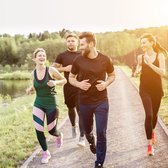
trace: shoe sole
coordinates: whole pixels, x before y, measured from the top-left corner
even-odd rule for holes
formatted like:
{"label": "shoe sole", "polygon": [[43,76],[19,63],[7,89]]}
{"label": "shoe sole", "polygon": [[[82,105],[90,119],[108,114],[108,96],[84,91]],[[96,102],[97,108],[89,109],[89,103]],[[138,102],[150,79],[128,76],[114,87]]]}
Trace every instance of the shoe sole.
{"label": "shoe sole", "polygon": [[83,145],[78,143],[77,145],[80,147],[85,147],[87,145]]}
{"label": "shoe sole", "polygon": [[147,155],[149,156],[154,156],[154,153],[150,154]]}
{"label": "shoe sole", "polygon": [[152,153],[147,153],[148,156],[154,156],[155,152],[154,154],[154,150]]}
{"label": "shoe sole", "polygon": [[41,164],[45,164],[48,163],[51,158],[51,155],[46,162],[42,162],[41,160]]}

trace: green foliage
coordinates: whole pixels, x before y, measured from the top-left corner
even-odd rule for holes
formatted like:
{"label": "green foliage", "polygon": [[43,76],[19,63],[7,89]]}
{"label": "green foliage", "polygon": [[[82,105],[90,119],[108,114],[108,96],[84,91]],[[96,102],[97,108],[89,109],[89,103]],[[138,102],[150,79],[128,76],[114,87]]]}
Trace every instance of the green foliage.
{"label": "green foliage", "polygon": [[5,72],[11,72],[11,66],[7,64],[6,64],[3,69]]}
{"label": "green foliage", "polygon": [[46,51],[48,61],[53,62],[55,60],[55,56],[57,55],[64,50],[65,50],[65,41],[63,39],[59,40],[47,39],[48,40],[40,41],[31,41],[30,43],[26,42],[22,43],[19,47],[18,55],[20,58],[19,62],[18,63],[19,65],[28,64],[28,70],[33,69],[34,65],[33,58],[33,53],[36,48],[44,48]]}
{"label": "green foliage", "polygon": [[11,103],[12,100],[10,96],[9,95],[5,95],[5,96],[0,94],[0,104],[5,103],[3,104],[7,104]]}
{"label": "green foliage", "polygon": [[[28,70],[32,70],[34,66],[32,59],[32,53],[36,48],[41,47],[46,50],[49,62],[53,62],[58,54],[66,49],[65,40],[65,35],[71,31],[64,29],[60,30],[62,31],[49,33],[47,30],[43,32],[38,34],[34,33],[30,33],[27,37],[18,34],[13,37],[7,34],[1,35],[0,38],[0,61],[3,66],[7,64],[14,67],[14,65],[20,67],[24,67]],[[168,26],[164,26],[162,27],[148,28],[144,28],[132,30],[126,30],[119,32],[114,32],[98,33],[96,34],[97,40],[97,48],[102,52],[107,55],[111,56],[115,61],[118,65],[118,62],[123,63],[130,65],[134,63],[136,55],[140,53],[138,50],[140,46],[139,37],[144,33],[151,33],[157,36],[158,40],[164,48],[168,49],[168,32]],[[75,32],[78,34],[81,32]]]}
{"label": "green foliage", "polygon": [[44,32],[40,34],[39,39],[41,41],[43,41],[50,38],[50,33],[48,31],[44,31]]}
{"label": "green foliage", "polygon": [[102,35],[98,35],[98,40],[97,38],[98,44],[98,48],[105,53],[113,57],[120,57],[124,55],[137,48],[137,41],[134,35],[131,35],[125,32],[119,32],[117,33],[106,33]]}
{"label": "green foliage", "polygon": [[12,72],[10,73],[6,72],[6,73],[0,75],[0,79],[11,80],[27,80],[31,79],[31,73],[27,71],[23,71],[23,72],[17,70],[17,71]]}
{"label": "green foliage", "polygon": [[26,39],[24,35],[17,34],[14,36],[17,46],[18,46],[23,43]]}
{"label": "green foliage", "polygon": [[2,103],[11,103],[12,100],[10,96],[8,95],[2,96],[0,95],[1,96],[3,100]]}
{"label": "green foliage", "polygon": [[2,65],[4,65],[9,64],[9,65],[17,63],[19,59],[18,54],[17,56],[18,48],[14,38],[8,37],[3,37],[5,38],[0,38],[0,61]]}

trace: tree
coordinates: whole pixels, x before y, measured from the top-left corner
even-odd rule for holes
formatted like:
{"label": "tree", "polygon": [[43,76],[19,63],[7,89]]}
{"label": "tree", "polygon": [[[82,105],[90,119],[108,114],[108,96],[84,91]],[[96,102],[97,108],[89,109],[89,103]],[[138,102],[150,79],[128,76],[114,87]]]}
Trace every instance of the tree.
{"label": "tree", "polygon": [[50,38],[50,35],[48,31],[43,31],[45,32],[41,33],[41,36],[39,38],[40,41],[43,41]]}
{"label": "tree", "polygon": [[18,49],[14,38],[6,37],[5,38],[1,38],[0,41],[1,45],[0,46],[0,61],[2,65],[9,64],[9,65],[16,64],[17,64],[17,63],[19,59],[19,57],[17,55],[17,49]]}

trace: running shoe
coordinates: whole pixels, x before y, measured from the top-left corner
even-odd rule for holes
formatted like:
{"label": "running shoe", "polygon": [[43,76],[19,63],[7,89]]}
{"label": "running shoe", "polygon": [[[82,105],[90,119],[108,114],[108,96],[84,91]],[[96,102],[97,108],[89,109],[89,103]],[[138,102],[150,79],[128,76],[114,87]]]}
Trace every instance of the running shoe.
{"label": "running shoe", "polygon": [[86,143],[85,145],[85,141],[84,137],[81,137],[80,135],[79,139],[78,146],[85,147]]}
{"label": "running shoe", "polygon": [[51,157],[50,153],[47,149],[47,151],[44,151],[42,155],[41,163],[44,164],[48,163],[48,162]]}
{"label": "running shoe", "polygon": [[147,150],[147,155],[149,156],[153,156],[154,154],[154,149],[152,145],[148,145]]}
{"label": "running shoe", "polygon": [[95,140],[95,136],[93,136],[92,141],[89,143],[91,152],[94,154],[96,154],[96,149]]}
{"label": "running shoe", "polygon": [[63,145],[63,133],[60,133],[60,136],[56,137],[56,147],[59,148]]}
{"label": "running shoe", "polygon": [[103,168],[103,165],[99,164],[94,166],[96,167],[94,168]]}

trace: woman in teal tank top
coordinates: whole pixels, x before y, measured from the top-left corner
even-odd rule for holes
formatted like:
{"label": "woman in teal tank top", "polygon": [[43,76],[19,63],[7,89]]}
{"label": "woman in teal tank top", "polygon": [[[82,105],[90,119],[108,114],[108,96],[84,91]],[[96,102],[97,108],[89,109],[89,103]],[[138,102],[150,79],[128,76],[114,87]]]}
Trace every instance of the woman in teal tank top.
{"label": "woman in teal tank top", "polygon": [[56,99],[55,85],[63,85],[67,82],[66,81],[65,77],[58,72],[54,67],[47,67],[45,66],[46,58],[46,54],[45,50],[41,48],[37,48],[34,52],[34,56],[33,60],[35,61],[36,65],[36,66],[32,74],[32,86],[30,87],[26,90],[27,94],[29,94],[33,91],[37,92],[36,93],[36,96],[33,109],[33,116],[34,124],[38,141],[42,148],[43,152],[41,163],[47,163],[51,157],[50,153],[47,146],[46,138],[44,134],[44,119],[46,115],[48,132],[52,135],[56,137],[56,147],[60,148],[63,142],[63,134],[57,130],[58,113],[59,113],[57,106]]}

